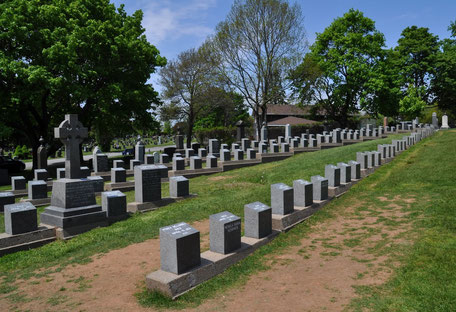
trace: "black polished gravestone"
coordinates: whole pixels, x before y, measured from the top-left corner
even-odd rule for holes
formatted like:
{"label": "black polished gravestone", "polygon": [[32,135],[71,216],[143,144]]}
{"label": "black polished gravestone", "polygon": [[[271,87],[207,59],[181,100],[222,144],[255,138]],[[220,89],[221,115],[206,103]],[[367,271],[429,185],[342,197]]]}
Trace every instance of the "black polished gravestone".
{"label": "black polished gravestone", "polygon": [[107,225],[106,213],[102,211],[102,207],[95,202],[94,182],[86,179],[81,179],[81,170],[79,156],[79,145],[87,135],[87,131],[78,120],[77,115],[70,114],[65,116],[65,119],[55,131],[55,137],[60,139],[65,145],[65,172],[66,178],[54,181],[50,207],[49,205],[40,216],[42,223],[48,225],[57,227],[57,236],[60,238],[66,238],[83,232],[99,226],[103,226]]}

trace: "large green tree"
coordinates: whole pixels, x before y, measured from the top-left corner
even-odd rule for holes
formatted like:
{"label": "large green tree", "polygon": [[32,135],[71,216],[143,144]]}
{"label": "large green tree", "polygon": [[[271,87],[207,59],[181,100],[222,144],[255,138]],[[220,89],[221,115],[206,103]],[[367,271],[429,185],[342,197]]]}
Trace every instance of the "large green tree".
{"label": "large green tree", "polygon": [[159,55],[159,51],[147,41],[141,23],[143,15],[139,10],[129,17],[122,6],[117,8],[107,0],[5,0],[0,3],[0,118],[0,122],[17,131],[27,138],[35,154],[41,135],[50,143],[52,136],[52,128],[58,125],[66,113],[78,113],[81,121],[95,133],[99,140],[108,140],[123,130],[133,126],[130,121],[134,120],[139,126],[153,120],[149,111],[158,103],[157,94],[147,81],[158,66],[164,65],[166,60]]}
{"label": "large green tree", "polygon": [[233,5],[225,20],[217,26],[216,33],[210,43],[217,56],[219,69],[224,79],[238,92],[243,95],[246,102],[253,113],[257,127],[257,133],[259,137],[261,125],[266,119],[267,105],[276,104],[284,100],[285,90],[289,89],[289,84],[286,78],[290,69],[295,67],[302,58],[302,53],[306,44],[301,9],[298,4],[291,5],[285,0],[250,0],[240,1],[236,0]]}
{"label": "large green tree", "polygon": [[209,60],[213,59],[208,55],[209,50],[202,47],[198,49],[190,49],[179,54],[176,59],[169,62],[164,68],[160,70],[161,84],[164,88],[162,96],[168,101],[161,109],[163,119],[167,120],[172,119],[178,120],[186,122],[187,139],[187,147],[190,147],[192,139],[194,123],[200,112],[208,106],[204,98],[209,89],[217,82],[217,74],[214,64]]}
{"label": "large green tree", "polygon": [[347,125],[350,114],[357,112],[360,108],[367,107],[372,108],[373,97],[371,96],[374,79],[380,79],[378,74],[385,56],[385,52],[382,48],[385,43],[384,35],[375,28],[375,23],[358,10],[351,9],[341,17],[336,19],[321,33],[317,34],[315,43],[310,47],[310,51],[305,57],[303,61],[291,75],[294,81],[294,90],[301,100],[301,104],[313,104],[322,109],[329,119],[337,121],[343,126]]}
{"label": "large green tree", "polygon": [[422,99],[428,104],[432,101],[430,84],[435,74],[436,59],[439,48],[439,41],[438,37],[429,32],[429,28],[412,26],[404,29],[402,32],[395,50],[399,53],[400,57],[399,61],[400,71],[403,81],[404,96],[408,94],[409,86],[411,84],[414,90],[424,90],[424,92],[419,92]]}
{"label": "large green tree", "polygon": [[452,22],[448,29],[451,33],[451,38],[443,40],[441,52],[437,54],[435,77],[432,82],[432,89],[439,107],[442,111],[453,114],[453,118],[456,117],[456,22]]}

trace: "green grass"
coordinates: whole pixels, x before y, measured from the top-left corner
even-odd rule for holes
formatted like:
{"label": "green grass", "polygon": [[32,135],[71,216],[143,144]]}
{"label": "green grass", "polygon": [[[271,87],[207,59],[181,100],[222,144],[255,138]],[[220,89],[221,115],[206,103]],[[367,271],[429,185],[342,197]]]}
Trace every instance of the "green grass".
{"label": "green grass", "polygon": [[[282,161],[253,166],[214,175],[195,178],[190,181],[190,192],[198,194],[198,197],[178,202],[149,213],[137,214],[125,221],[119,222],[109,227],[92,230],[66,242],[58,241],[36,249],[8,255],[0,258],[0,273],[5,283],[11,283],[20,278],[26,279],[32,276],[43,276],[73,263],[87,263],[94,254],[106,252],[157,237],[158,229],[163,226],[183,221],[189,222],[206,219],[212,214],[227,210],[242,217],[244,204],[259,201],[270,204],[270,184],[281,182],[290,184],[296,179],[309,179],[313,175],[323,175],[325,165],[354,159],[357,151],[375,150],[378,144],[388,142],[393,138],[403,137],[401,134],[384,139],[310,153],[303,153]],[[191,302],[195,303],[216,293],[218,289],[231,286],[247,278],[250,273],[267,267],[252,260],[246,262],[253,261],[253,266],[242,264],[234,266],[229,272],[244,272],[240,275],[234,273],[221,275],[209,283],[198,288],[193,292]],[[330,216],[329,210],[326,209],[297,229],[280,236],[277,240],[261,249],[248,259],[261,259],[262,255],[269,254],[285,248],[287,244],[294,244],[296,240],[287,241],[294,235],[301,236],[303,228],[307,229],[308,225]],[[134,192],[127,192],[128,200],[132,201]],[[142,297],[141,302],[146,303],[151,297]],[[177,301],[177,305],[186,303],[185,298]],[[163,184],[163,193],[167,193],[167,186]],[[342,198],[333,202],[338,203],[346,200]],[[213,180],[219,176],[222,180]]]}

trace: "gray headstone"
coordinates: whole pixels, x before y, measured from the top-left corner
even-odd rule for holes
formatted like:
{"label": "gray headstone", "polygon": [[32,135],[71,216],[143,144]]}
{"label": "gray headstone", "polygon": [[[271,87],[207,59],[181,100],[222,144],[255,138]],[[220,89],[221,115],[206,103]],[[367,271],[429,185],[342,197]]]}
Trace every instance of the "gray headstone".
{"label": "gray headstone", "polygon": [[330,164],[325,166],[325,178],[328,179],[328,186],[331,187],[336,187],[340,186],[340,168]]}
{"label": "gray headstone", "polygon": [[103,192],[104,190],[104,179],[100,176],[88,176],[87,179],[93,183],[93,186],[94,192],[99,193]]}
{"label": "gray headstone", "polygon": [[289,151],[289,144],[287,143],[281,143],[281,152],[284,153],[288,153]]}
{"label": "gray headstone", "polygon": [[21,202],[21,203],[5,205],[4,212],[5,232],[10,235],[14,235],[31,232],[37,230],[37,211],[35,206],[29,202]]}
{"label": "gray headstone", "polygon": [[190,169],[192,170],[201,169],[202,167],[202,159],[200,157],[196,156],[192,156],[191,158],[190,156]]}
{"label": "gray headstone", "polygon": [[285,125],[285,140],[289,140],[287,139],[290,138],[292,136],[291,132],[292,128],[291,130],[291,126],[292,125],[289,124]]}
{"label": "gray headstone", "polygon": [[260,202],[253,202],[255,203],[246,204],[244,207],[244,222],[245,236],[254,238],[259,239],[267,236],[272,233],[272,209],[268,206]]}
{"label": "gray headstone", "polygon": [[135,190],[135,201],[141,203],[157,201],[161,199],[161,175],[160,168],[155,165],[142,165],[140,166],[136,166],[134,170]]}
{"label": "gray headstone", "polygon": [[351,179],[359,180],[361,177],[361,167],[359,163],[355,161],[352,160],[348,162],[348,164],[351,168]]}
{"label": "gray headstone", "polygon": [[11,192],[0,192],[0,212],[2,212],[4,211],[4,207],[5,205],[14,204],[15,202],[15,197],[13,193]]}
{"label": "gray headstone", "polygon": [[112,168],[111,171],[111,182],[114,183],[119,183],[126,182],[126,170],[123,168]]}
{"label": "gray headstone", "polygon": [[26,181],[25,177],[21,176],[13,176],[15,177],[11,177],[12,190],[14,191],[19,190],[25,190],[26,188]]}
{"label": "gray headstone", "polygon": [[184,159],[180,157],[174,157],[173,160],[173,166],[172,164],[173,171],[180,170],[185,170],[185,159]]}
{"label": "gray headstone", "polygon": [[159,164],[160,162],[160,154],[159,152],[155,152],[152,154],[154,158],[154,164]]}
{"label": "gray headstone", "polygon": [[46,169],[35,169],[34,172],[34,180],[41,180],[45,181],[48,180],[48,173]]}
{"label": "gray headstone", "polygon": [[29,181],[28,186],[28,198],[31,199],[42,199],[47,198],[47,183],[44,181],[37,180],[39,181]]}
{"label": "gray headstone", "polygon": [[340,170],[340,182],[344,184],[350,183],[351,181],[351,167],[347,164],[342,162],[338,162],[340,163],[337,163],[337,166]]}
{"label": "gray headstone", "polygon": [[311,181],[313,185],[313,199],[316,200],[320,201],[327,200],[328,198],[328,179],[322,177],[318,175],[317,176],[313,176],[311,177]]}
{"label": "gray headstone", "polygon": [[217,253],[226,254],[233,252],[241,247],[241,219],[229,212],[225,211],[210,216],[210,250]]}
{"label": "gray headstone", "polygon": [[145,156],[145,164],[155,164],[155,157],[153,155],[147,154]]}
{"label": "gray headstone", "polygon": [[37,168],[40,169],[47,169],[47,152],[46,148],[44,144],[44,140],[41,136],[40,139],[40,145],[37,151]]}
{"label": "gray headstone", "polygon": [[242,149],[245,153],[250,146],[250,144],[251,144],[249,139],[245,138],[244,137],[241,141],[241,143]]}
{"label": "gray headstone", "polygon": [[217,166],[217,157],[213,156],[214,155],[210,155],[206,157],[206,168],[216,168]]}
{"label": "gray headstone", "polygon": [[437,114],[438,113],[434,112],[432,114],[432,124],[437,130],[438,128],[438,121]]}
{"label": "gray headstone", "polygon": [[230,150],[226,149],[222,149],[220,152],[220,159],[222,162],[225,161],[230,161],[231,159],[231,155]]}
{"label": "gray headstone", "polygon": [[261,134],[260,141],[267,141],[268,139],[268,130],[266,125],[263,125],[261,129]]}
{"label": "gray headstone", "polygon": [[113,168],[125,168],[125,165],[123,160],[114,160],[113,163]]}
{"label": "gray headstone", "polygon": [[176,274],[181,274],[201,264],[200,247],[200,232],[186,223],[180,223],[160,228],[160,256],[161,270]]}
{"label": "gray headstone", "polygon": [[93,155],[93,166],[94,172],[107,172],[109,169],[108,161],[108,157],[106,154],[102,154],[98,153]]}
{"label": "gray headstone", "polygon": [[[84,167],[80,167],[80,177],[83,178],[87,178],[90,174],[90,169],[86,166],[82,166]],[[66,170],[65,171],[66,173]]]}
{"label": "gray headstone", "polygon": [[116,217],[123,216],[127,214],[127,204],[126,195],[119,191],[111,191],[109,192],[104,192],[101,194],[102,198],[102,210],[106,212],[107,217]]}
{"label": "gray headstone", "polygon": [[356,155],[356,160],[360,165],[362,170],[363,169],[367,169],[368,163],[368,155],[365,153],[361,152],[357,152]]}
{"label": "gray headstone", "polygon": [[298,180],[293,181],[294,199],[294,206],[303,207],[309,206],[313,204],[313,184],[307,181],[300,179]]}
{"label": "gray headstone", "polygon": [[170,163],[169,162],[169,157],[168,155],[163,153],[164,154],[160,154],[160,164]]}
{"label": "gray headstone", "polygon": [[57,179],[64,179],[65,177],[65,168],[58,168],[57,167],[56,172]]}
{"label": "gray headstone", "polygon": [[244,154],[243,150],[237,149],[234,152],[234,160],[238,160],[236,161],[243,160],[244,158]]}
{"label": "gray headstone", "polygon": [[179,150],[184,149],[184,142],[183,144],[184,139],[183,135],[176,135],[175,139],[176,149],[177,149]]}
{"label": "gray headstone", "polygon": [[194,156],[194,150],[192,149],[186,149],[185,152],[185,158],[189,159],[190,157]]}
{"label": "gray headstone", "polygon": [[198,156],[201,158],[205,158],[207,155],[207,150],[204,148],[199,148],[198,151]]}
{"label": "gray headstone", "polygon": [[256,159],[256,153],[255,149],[251,148],[250,148],[248,149],[247,149],[246,153],[247,157],[247,161],[248,160]]}
{"label": "gray headstone", "polygon": [[79,145],[88,135],[88,131],[78,120],[78,116],[75,114],[67,114],[64,121],[60,124],[58,128],[54,128],[54,134],[55,138],[60,139],[65,147],[65,168],[66,178],[73,179],[81,178],[80,165]]}
{"label": "gray headstone", "polygon": [[169,189],[170,197],[175,198],[184,197],[189,195],[189,180],[186,178],[182,176],[177,176],[175,177],[170,177],[169,180]]}
{"label": "gray headstone", "polygon": [[272,213],[280,215],[285,215],[293,212],[294,208],[294,203],[293,188],[283,183],[271,184],[271,203]]}

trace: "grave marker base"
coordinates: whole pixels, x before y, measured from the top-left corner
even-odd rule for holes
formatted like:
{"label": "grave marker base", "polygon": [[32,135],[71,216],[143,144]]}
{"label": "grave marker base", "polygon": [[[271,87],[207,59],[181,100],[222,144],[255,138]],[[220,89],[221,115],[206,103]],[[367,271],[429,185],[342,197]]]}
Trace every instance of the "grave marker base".
{"label": "grave marker base", "polygon": [[268,236],[260,239],[245,237],[241,237],[241,248],[232,253],[227,254],[223,254],[207,251],[201,254],[201,265],[196,267],[185,273],[179,275],[160,270],[149,273],[146,277],[146,286],[149,290],[161,292],[163,294],[174,299],[185,293],[191,289],[221,273],[229,267],[243,259],[260,247],[271,241],[279,234],[276,230]]}
{"label": "grave marker base", "polygon": [[33,248],[39,247],[48,243],[52,242],[56,240],[56,232],[55,227],[40,224],[38,230],[31,232],[15,235],[11,235],[4,233],[0,233],[0,257],[7,254],[19,251],[26,250]]}
{"label": "grave marker base", "polygon": [[315,199],[313,204],[305,207],[294,206],[294,210],[292,213],[285,215],[272,214],[272,230],[277,231],[283,232],[288,230],[307,219],[313,214],[320,209],[330,201],[330,197],[328,200],[322,201],[316,201]]}
{"label": "grave marker base", "polygon": [[35,199],[24,199],[24,198],[19,201],[22,202],[29,202],[33,204],[33,205],[37,207],[49,205],[51,202],[51,198],[47,197],[49,198]]}

